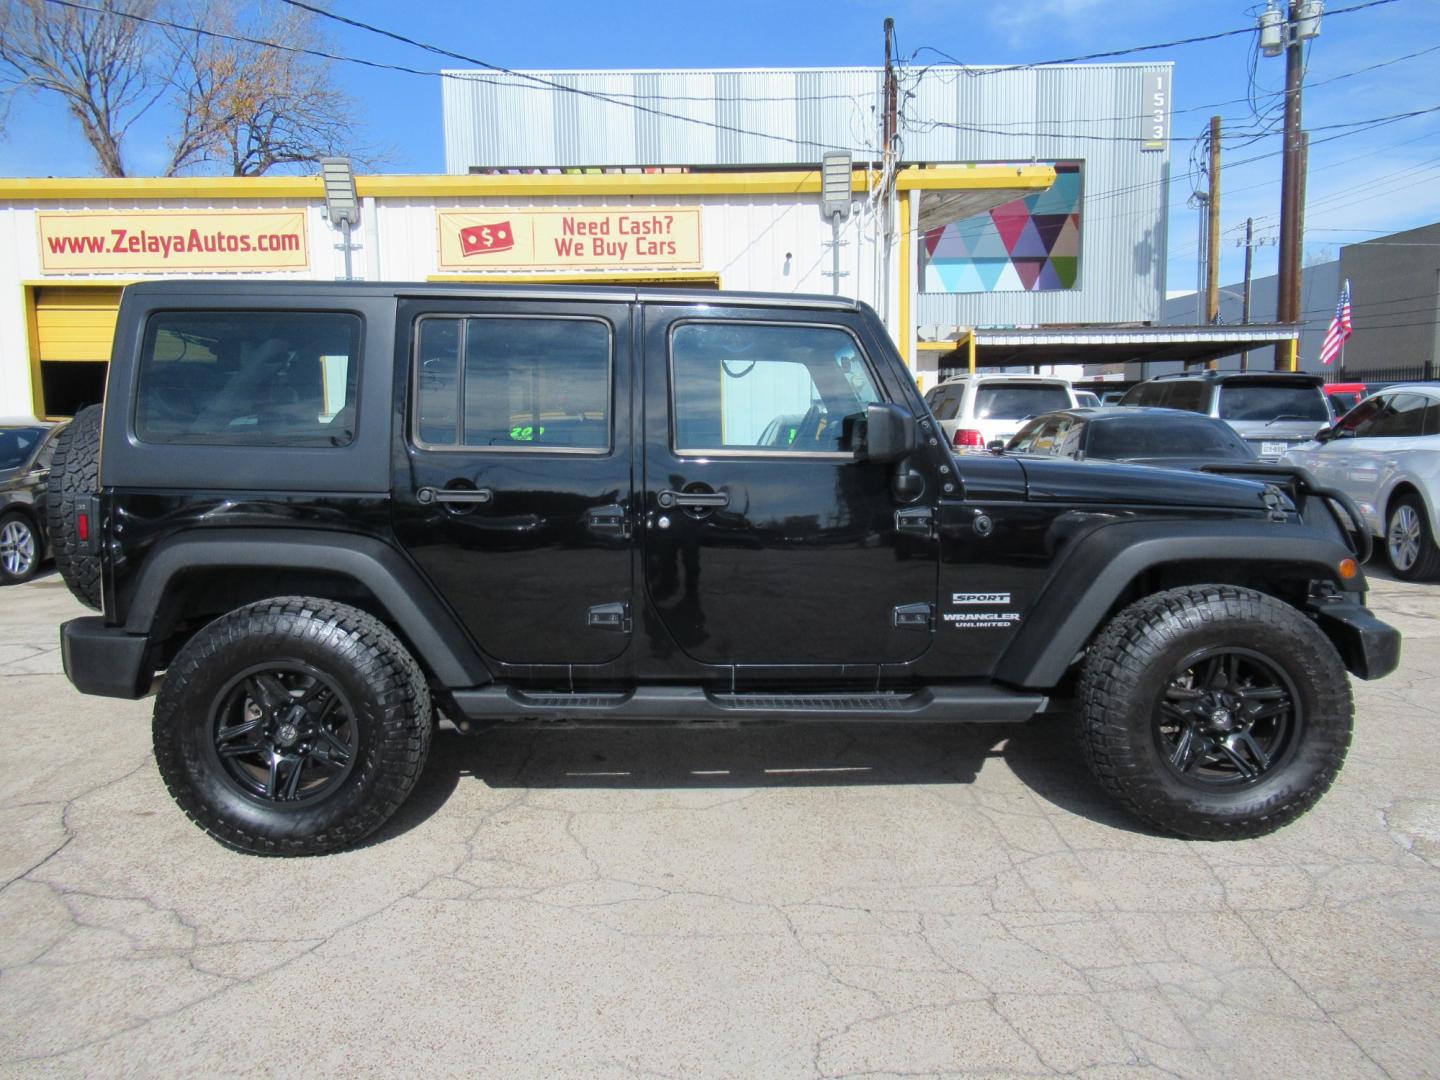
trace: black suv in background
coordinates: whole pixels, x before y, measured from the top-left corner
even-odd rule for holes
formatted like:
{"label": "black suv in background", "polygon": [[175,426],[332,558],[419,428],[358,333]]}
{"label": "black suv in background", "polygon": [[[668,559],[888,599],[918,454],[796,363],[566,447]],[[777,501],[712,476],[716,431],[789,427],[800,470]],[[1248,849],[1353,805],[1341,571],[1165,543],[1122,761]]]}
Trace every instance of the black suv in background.
{"label": "black suv in background", "polygon": [[1158,376],[1131,388],[1120,401],[1120,405],[1162,407],[1200,413],[1226,421],[1248,442],[1262,461],[1276,462],[1287,450],[1311,438],[1334,419],[1324,391],[1324,378],[1304,373],[1207,371]]}
{"label": "black suv in background", "polygon": [[1395,668],[1400,639],[1365,609],[1359,512],[1294,469],[1236,478],[1112,464],[953,454],[880,320],[867,306],[836,298],[592,288],[353,283],[190,281],[129,286],[120,308],[105,410],[82,412],[64,435],[51,473],[60,568],[75,595],[104,613],[67,622],[61,632],[66,673],[81,692],[139,698],[163,671],[152,722],[156,763],[178,805],[223,844],[258,854],[311,854],[351,844],[383,824],[415,787],[440,716],[467,732],[502,723],[626,724],[836,720],[892,724],[1024,721],[1073,696],[1082,750],[1099,782],[1146,821],[1184,836],[1226,838],[1265,834],[1305,812],[1334,780],[1351,737],[1353,704],[1346,670],[1373,679]]}

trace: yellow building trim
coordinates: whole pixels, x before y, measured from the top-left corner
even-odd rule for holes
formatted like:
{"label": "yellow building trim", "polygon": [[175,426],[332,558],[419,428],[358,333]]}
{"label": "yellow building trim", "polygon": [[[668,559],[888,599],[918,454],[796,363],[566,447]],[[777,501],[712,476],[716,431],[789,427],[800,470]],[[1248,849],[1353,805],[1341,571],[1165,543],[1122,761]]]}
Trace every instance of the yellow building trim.
{"label": "yellow building trim", "polygon": [[911,366],[911,297],[912,253],[911,230],[911,197],[907,191],[899,195],[899,222],[900,242],[898,344],[900,353],[907,366]]}
{"label": "yellow building trim", "polygon": [[[819,170],[675,173],[448,175],[368,175],[355,178],[360,196],[428,198],[482,197],[486,198],[581,197],[588,195],[683,196],[818,193],[822,187]],[[107,199],[127,202],[166,199],[234,199],[323,200],[323,189],[318,176],[296,177],[77,178],[0,178],[0,202],[24,202]],[[1051,166],[965,165],[903,168],[897,174],[897,190],[1043,190],[1053,185],[1055,174]],[[870,176],[861,168],[852,174],[852,188],[861,192],[868,190]]]}
{"label": "yellow building trim", "polygon": [[514,284],[643,284],[649,282],[672,284],[691,283],[707,287],[720,288],[721,277],[718,272],[694,271],[612,271],[537,273],[445,273],[428,275],[425,281],[435,283],[455,282],[459,283]]}

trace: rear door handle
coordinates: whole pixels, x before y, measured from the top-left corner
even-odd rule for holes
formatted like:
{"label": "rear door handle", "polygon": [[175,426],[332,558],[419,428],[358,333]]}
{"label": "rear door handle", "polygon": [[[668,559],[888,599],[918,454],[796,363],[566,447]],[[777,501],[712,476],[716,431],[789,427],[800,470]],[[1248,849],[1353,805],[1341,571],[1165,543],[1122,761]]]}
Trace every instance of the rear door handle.
{"label": "rear door handle", "polygon": [[657,501],[661,507],[704,508],[714,509],[728,506],[730,496],[725,492],[681,492],[670,490],[664,490],[659,493]]}
{"label": "rear door handle", "polygon": [[422,504],[442,503],[453,504],[481,505],[493,502],[494,492],[490,489],[485,488],[475,489],[439,489],[427,486],[417,489],[417,500]]}

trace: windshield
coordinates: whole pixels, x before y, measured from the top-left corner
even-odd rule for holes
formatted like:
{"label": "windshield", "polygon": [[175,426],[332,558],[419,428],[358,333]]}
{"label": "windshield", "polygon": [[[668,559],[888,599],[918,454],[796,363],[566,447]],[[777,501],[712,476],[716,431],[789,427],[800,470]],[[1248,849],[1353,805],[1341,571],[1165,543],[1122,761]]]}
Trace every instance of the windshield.
{"label": "windshield", "polygon": [[974,417],[978,420],[1016,420],[1046,412],[1071,408],[1072,402],[1064,386],[1038,384],[982,385],[976,391]]}
{"label": "windshield", "polygon": [[1247,444],[1231,429],[1220,423],[1193,423],[1172,415],[1143,422],[1122,419],[1093,423],[1088,453],[1090,457],[1113,459],[1179,457],[1199,457],[1248,460],[1255,456]]}
{"label": "windshield", "polygon": [[0,470],[7,470],[19,468],[27,461],[43,437],[45,429],[36,427],[8,428],[0,429]]}
{"label": "windshield", "polygon": [[1298,385],[1232,384],[1221,388],[1219,416],[1223,419],[1237,421],[1270,421],[1280,419],[1326,422],[1329,416],[1323,393],[1318,386]]}

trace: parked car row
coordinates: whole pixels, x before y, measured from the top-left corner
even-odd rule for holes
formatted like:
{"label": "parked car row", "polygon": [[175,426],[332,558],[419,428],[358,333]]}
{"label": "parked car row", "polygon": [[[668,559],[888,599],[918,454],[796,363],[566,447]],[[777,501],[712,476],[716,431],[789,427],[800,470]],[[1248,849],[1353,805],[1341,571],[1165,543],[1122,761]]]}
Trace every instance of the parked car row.
{"label": "parked car row", "polygon": [[1440,580],[1440,384],[1325,383],[1321,376],[1296,373],[1205,371],[1161,376],[1128,387],[1116,403],[1110,390],[1101,396],[1054,377],[1002,374],[967,376],[943,382],[925,397],[952,446],[959,452],[988,452],[1084,461],[1097,460],[1191,469],[1223,463],[1265,462],[1303,467],[1325,487],[1339,489],[1355,501],[1378,543],[1374,545],[1397,577],[1407,580]]}

